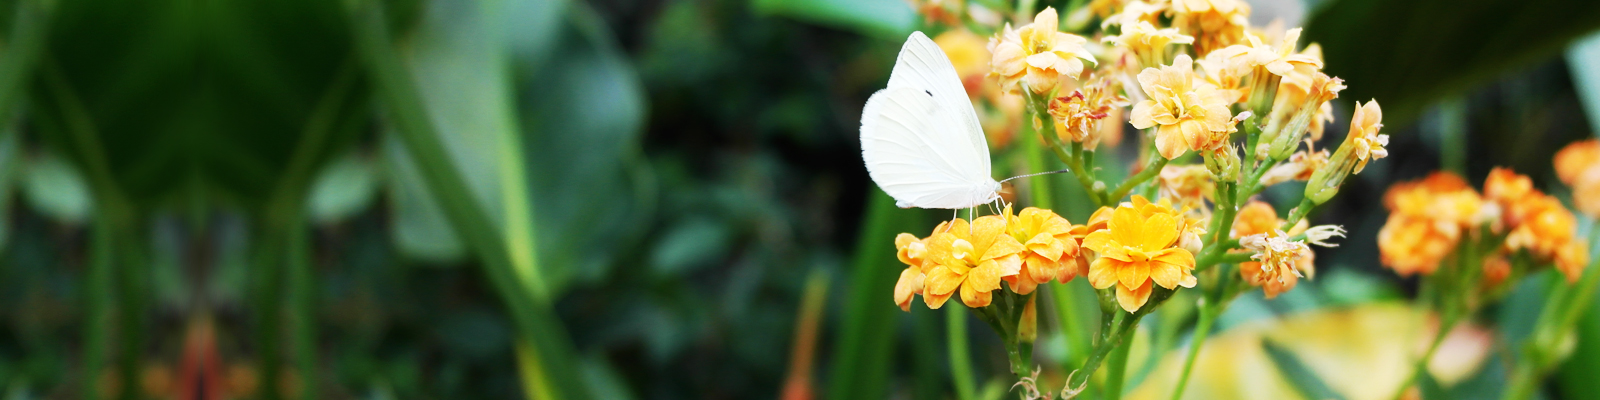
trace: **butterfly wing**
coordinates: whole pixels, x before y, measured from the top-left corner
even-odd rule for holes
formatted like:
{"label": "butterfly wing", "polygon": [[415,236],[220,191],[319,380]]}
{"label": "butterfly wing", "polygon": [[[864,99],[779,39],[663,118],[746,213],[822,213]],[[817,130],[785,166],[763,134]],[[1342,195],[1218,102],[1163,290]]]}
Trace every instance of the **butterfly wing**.
{"label": "butterfly wing", "polygon": [[937,44],[919,30],[911,34],[899,53],[888,84],[888,88],[905,87],[923,90],[929,93],[942,109],[951,114],[953,121],[960,130],[962,137],[969,145],[963,148],[970,149],[984,162],[972,173],[992,180],[989,150],[980,123],[960,77],[949,58]]}
{"label": "butterfly wing", "polygon": [[986,203],[994,198],[999,185],[987,173],[988,160],[986,156],[980,159],[966,141],[953,113],[943,108],[927,91],[908,88],[888,88],[875,93],[867,102],[862,121],[862,138],[863,158],[872,179],[902,207],[937,208],[967,208]]}

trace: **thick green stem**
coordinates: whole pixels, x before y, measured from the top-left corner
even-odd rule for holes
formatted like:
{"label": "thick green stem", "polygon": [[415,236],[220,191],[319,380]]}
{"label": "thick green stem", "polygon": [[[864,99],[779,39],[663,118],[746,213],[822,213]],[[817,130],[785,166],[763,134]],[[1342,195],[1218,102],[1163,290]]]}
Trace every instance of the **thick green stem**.
{"label": "thick green stem", "polygon": [[1108,334],[1106,331],[1109,325],[1103,327],[1101,335],[1104,339],[1097,345],[1094,351],[1079,370],[1075,371],[1067,387],[1072,390],[1084,386],[1105,360],[1110,353],[1124,343],[1126,336],[1133,333],[1143,313],[1134,314],[1124,314],[1121,322],[1116,325],[1116,329]]}
{"label": "thick green stem", "polygon": [[1177,383],[1170,397],[1171,400],[1178,400],[1182,397],[1191,376],[1193,367],[1204,344],[1208,337],[1216,316],[1220,311],[1220,306],[1208,301],[1201,304],[1199,312],[1199,318],[1195,328],[1192,341]]}
{"label": "thick green stem", "polygon": [[[1107,400],[1118,400],[1121,396],[1126,373],[1126,367],[1131,349],[1132,342],[1124,340],[1113,351],[1110,355],[1107,361],[1107,378],[1105,384],[1105,394],[1104,398]],[[1122,332],[1121,335],[1131,334],[1134,331]]]}
{"label": "thick green stem", "polygon": [[315,400],[319,374],[316,361],[316,339],[317,335],[316,322],[315,289],[316,285],[310,251],[311,244],[308,232],[309,227],[303,225],[291,227],[287,230],[288,284],[288,312],[293,348],[293,363],[299,384],[298,398],[304,400]]}
{"label": "thick green stem", "polygon": [[959,400],[975,400],[975,383],[973,376],[968,343],[965,314],[960,311],[961,306],[949,303],[946,311],[947,335],[949,358],[953,383]]}

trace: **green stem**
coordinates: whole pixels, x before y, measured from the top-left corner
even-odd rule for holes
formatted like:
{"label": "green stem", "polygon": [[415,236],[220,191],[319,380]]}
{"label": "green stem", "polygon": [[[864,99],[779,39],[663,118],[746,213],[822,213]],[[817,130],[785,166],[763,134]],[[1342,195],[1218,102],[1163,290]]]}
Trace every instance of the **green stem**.
{"label": "green stem", "polygon": [[1182,397],[1190,378],[1192,370],[1205,341],[1208,337],[1216,316],[1220,312],[1219,307],[1211,302],[1203,302],[1200,307],[1198,321],[1194,331],[1194,335],[1188,353],[1185,357],[1183,368],[1178,381],[1170,397],[1171,400],[1178,400]]}
{"label": "green stem", "polygon": [[111,339],[114,335],[113,298],[115,292],[114,285],[112,258],[112,242],[113,230],[107,218],[95,218],[91,228],[90,251],[89,264],[86,272],[85,281],[87,298],[84,332],[85,349],[81,377],[83,384],[81,396],[86,399],[101,399],[103,394],[98,383],[109,358],[109,350]]}
{"label": "green stem", "polygon": [[316,285],[310,251],[311,239],[308,234],[309,227],[301,225],[287,229],[288,285],[288,313],[292,339],[294,363],[299,383],[299,399],[312,400],[316,399],[318,376],[316,357],[316,342],[317,332],[316,321],[315,290]]}
{"label": "green stem", "polygon": [[1514,366],[1503,396],[1501,400],[1527,400],[1532,398],[1534,392],[1537,388],[1539,377],[1539,373],[1538,368],[1531,363],[1521,362],[1517,362]]}
{"label": "green stem", "polygon": [[[1106,333],[1110,325],[1103,326],[1102,331],[1103,340],[1097,344],[1095,350],[1085,362],[1082,367],[1074,373],[1067,387],[1072,390],[1083,386],[1107,359],[1108,355],[1125,341],[1126,336],[1134,331],[1143,313],[1121,314],[1124,318],[1116,325],[1116,329],[1110,333]],[[1108,382],[1108,391],[1111,386]],[[1145,307],[1151,307],[1148,303]]]}
{"label": "green stem", "polygon": [[[1126,367],[1131,349],[1132,342],[1124,340],[1120,345],[1116,346],[1115,350],[1111,353],[1107,362],[1108,371],[1105,386],[1105,399],[1110,400],[1119,400],[1123,391],[1123,385],[1126,373]],[[1121,333],[1124,335],[1133,333],[1133,331]]]}
{"label": "green stem", "polygon": [[1141,171],[1130,177],[1108,194],[1103,203],[1105,205],[1115,204],[1130,193],[1136,186],[1158,175],[1161,171],[1170,161],[1158,153],[1152,152],[1150,158]]}
{"label": "green stem", "polygon": [[[437,199],[456,234],[474,250],[490,282],[506,306],[515,326],[519,342],[527,344],[528,353],[537,357],[522,357],[523,376],[533,378],[534,382],[525,382],[532,397],[544,399],[589,398],[574,369],[562,367],[575,359],[571,342],[547,300],[534,296],[520,278],[505,237],[482,207],[449,157],[427,113],[419,91],[394,46],[382,2],[377,0],[352,0],[345,3],[349,11],[356,47],[367,67],[367,71],[386,107],[389,121],[394,126],[408,153],[415,161],[432,196]],[[520,246],[533,246],[533,243],[516,243]]]}
{"label": "green stem", "polygon": [[947,304],[946,314],[947,322],[947,337],[952,379],[957,393],[957,398],[961,400],[975,400],[975,383],[972,372],[965,315],[959,310],[964,307],[953,304]]}

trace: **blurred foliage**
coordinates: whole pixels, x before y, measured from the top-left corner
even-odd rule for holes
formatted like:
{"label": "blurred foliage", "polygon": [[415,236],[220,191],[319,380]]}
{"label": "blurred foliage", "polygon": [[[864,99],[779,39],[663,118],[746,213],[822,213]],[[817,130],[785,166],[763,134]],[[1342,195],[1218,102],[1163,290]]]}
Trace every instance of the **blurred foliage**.
{"label": "blurred foliage", "polygon": [[[391,109],[356,52],[351,14],[342,1],[0,0],[0,115],[18,117],[0,129],[0,355],[0,390],[15,398],[86,398],[108,381],[126,397],[170,397],[206,376],[238,398],[255,398],[295,386],[261,379],[270,370],[310,383],[321,398],[515,398],[524,394],[514,317],[401,139]],[[919,23],[903,1],[693,0],[395,0],[383,2],[397,50],[452,167],[515,252],[536,257],[541,286],[578,354],[542,364],[571,373],[596,398],[764,398],[776,395],[786,371],[804,277],[825,270],[831,287],[823,316],[815,392],[830,398],[945,398],[952,392],[943,313],[902,313],[888,300],[896,269],[890,240],[895,232],[927,230],[941,215],[897,209],[865,178],[856,138],[860,105],[884,82],[901,39]],[[1218,323],[1255,355],[1271,318],[1313,310],[1311,325],[1390,315],[1380,303],[1405,298],[1413,283],[1378,274],[1372,243],[1383,214],[1374,200],[1389,183],[1437,168],[1445,146],[1463,146],[1469,179],[1481,179],[1491,165],[1510,165],[1555,189],[1547,158],[1558,146],[1588,134],[1579,98],[1598,105],[1591,52],[1572,51],[1566,64],[1552,58],[1569,40],[1599,25],[1593,2],[1401,2],[1330,0],[1315,3],[1307,33],[1327,50],[1329,70],[1353,83],[1348,99],[1378,98],[1391,111],[1395,156],[1370,168],[1316,222],[1342,221],[1353,232],[1347,246],[1318,256],[1326,269],[1313,284],[1273,301],[1244,297]],[[1178,314],[1159,319],[1135,352],[1147,386],[1157,385],[1190,320]],[[975,398],[999,398],[1008,385],[995,337],[971,335]],[[1581,390],[1595,340],[1579,340],[1562,398],[1587,398]],[[1465,143],[1443,141],[1440,98],[1461,100]],[[1487,319],[1513,326],[1539,288],[1533,281]],[[302,226],[309,276],[291,275],[287,231]],[[1476,377],[1441,379],[1454,394],[1493,383],[1497,368],[1484,368]],[[1071,346],[1059,336],[1041,337],[1040,362],[1064,363]],[[202,376],[183,371],[197,345],[218,355]],[[294,368],[301,324],[310,323],[310,371]],[[106,371],[85,371],[91,341],[106,338]],[[30,25],[41,30],[37,63],[23,56]],[[1283,340],[1312,370],[1328,361]],[[1593,312],[1579,330],[1583,338],[1600,337]],[[197,325],[215,333],[214,345],[198,339]],[[1343,391],[1349,382],[1323,373],[1330,387]],[[108,231],[90,227],[122,214]]]}

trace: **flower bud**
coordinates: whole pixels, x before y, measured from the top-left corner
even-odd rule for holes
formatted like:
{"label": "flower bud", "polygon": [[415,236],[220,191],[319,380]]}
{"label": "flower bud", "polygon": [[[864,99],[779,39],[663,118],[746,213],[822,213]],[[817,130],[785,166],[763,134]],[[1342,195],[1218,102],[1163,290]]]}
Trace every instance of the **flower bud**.
{"label": "flower bud", "polygon": [[1294,152],[1309,130],[1311,123],[1323,104],[1337,97],[1339,92],[1345,88],[1340,78],[1331,78],[1319,72],[1314,74],[1309,92],[1304,101],[1294,109],[1289,122],[1280,126],[1269,124],[1269,132],[1264,133],[1263,141],[1270,139],[1271,145],[1269,155],[1275,159],[1286,159]]}
{"label": "flower bud", "polygon": [[1037,317],[1036,309],[1037,295],[1030,296],[1023,310],[1018,326],[1017,338],[1020,343],[1031,343],[1035,342],[1037,335]]}
{"label": "flower bud", "polygon": [[1236,149],[1231,143],[1215,151],[1204,154],[1204,160],[1209,171],[1214,175],[1216,180],[1222,182],[1237,182],[1240,178],[1240,164],[1241,160]]}

